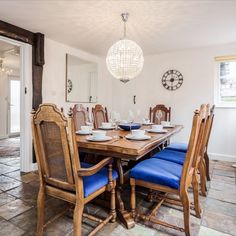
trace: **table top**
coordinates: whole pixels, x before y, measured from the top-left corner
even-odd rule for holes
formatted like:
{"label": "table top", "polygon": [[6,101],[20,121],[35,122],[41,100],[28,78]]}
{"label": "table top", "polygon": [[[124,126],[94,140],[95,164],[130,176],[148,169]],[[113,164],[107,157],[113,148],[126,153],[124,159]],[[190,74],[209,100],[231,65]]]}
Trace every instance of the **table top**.
{"label": "table top", "polygon": [[[134,140],[129,140],[124,137],[131,132],[130,131],[116,130],[109,130],[106,135],[113,137],[112,140],[103,142],[97,142],[91,141],[93,142],[87,140],[88,135],[76,135],[76,140],[78,144],[79,151],[83,152],[99,154],[100,155],[111,156],[117,158],[122,158],[132,160],[137,160],[167,140],[172,136],[179,132],[183,129],[183,125],[175,125],[175,127],[165,129],[169,132],[160,134],[154,133],[147,133],[151,138],[147,140],[140,141]],[[141,129],[148,129],[148,126],[142,126]]]}

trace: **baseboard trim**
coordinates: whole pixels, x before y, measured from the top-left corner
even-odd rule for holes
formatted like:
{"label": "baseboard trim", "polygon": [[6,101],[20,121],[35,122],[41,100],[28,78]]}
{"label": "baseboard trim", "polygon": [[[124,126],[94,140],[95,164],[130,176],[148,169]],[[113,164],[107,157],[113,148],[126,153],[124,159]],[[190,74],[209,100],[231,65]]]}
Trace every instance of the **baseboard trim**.
{"label": "baseboard trim", "polygon": [[0,135],[0,139],[4,139],[8,138],[8,135]]}
{"label": "baseboard trim", "polygon": [[38,167],[37,163],[32,163],[32,169],[31,167],[32,171],[34,171],[38,170]]}
{"label": "baseboard trim", "polygon": [[221,154],[215,153],[209,153],[209,158],[212,160],[226,161],[229,162],[236,162],[236,156],[230,155]]}

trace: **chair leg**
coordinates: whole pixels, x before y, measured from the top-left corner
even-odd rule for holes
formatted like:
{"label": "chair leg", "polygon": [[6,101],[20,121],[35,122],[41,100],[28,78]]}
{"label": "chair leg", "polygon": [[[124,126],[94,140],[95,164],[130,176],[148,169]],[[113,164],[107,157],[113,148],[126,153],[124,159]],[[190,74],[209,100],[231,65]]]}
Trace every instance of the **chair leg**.
{"label": "chair leg", "polygon": [[135,218],[136,206],[136,200],[135,185],[135,179],[130,178],[132,179],[130,179],[131,191],[131,198],[130,202],[131,206],[131,213],[133,218]]}
{"label": "chair leg", "polygon": [[113,181],[113,186],[111,190],[111,195],[110,206],[110,210],[112,217],[111,222],[115,222],[116,220],[116,211],[115,206],[116,208],[115,195],[115,189],[116,183],[117,182]]}
{"label": "chair leg", "polygon": [[80,203],[77,199],[74,211],[73,222],[74,223],[73,230],[74,233],[72,234],[75,236],[81,236],[82,234],[82,217],[83,213],[84,205],[81,201]]}
{"label": "chair leg", "polygon": [[199,183],[197,178],[197,174],[195,173],[194,172],[192,183],[193,187],[194,199],[194,207],[196,215],[199,218],[201,218],[201,209],[199,199]]}
{"label": "chair leg", "polygon": [[210,175],[209,171],[210,173],[209,168],[209,157],[207,152],[204,153],[204,158],[206,166],[206,175],[207,181],[210,181]]}
{"label": "chair leg", "polygon": [[187,190],[184,190],[182,194],[181,195],[181,200],[183,205],[184,221],[184,226],[185,234],[186,236],[190,236],[190,222],[189,224],[190,218],[190,203]]}
{"label": "chair leg", "polygon": [[201,191],[202,195],[206,197],[207,194],[206,193],[207,188],[206,187],[206,175],[204,163],[202,160],[199,164],[200,180],[201,187]]}
{"label": "chair leg", "polygon": [[37,199],[37,231],[36,235],[38,236],[42,236],[43,235],[44,221],[45,202],[45,188],[44,186],[40,186],[40,187]]}

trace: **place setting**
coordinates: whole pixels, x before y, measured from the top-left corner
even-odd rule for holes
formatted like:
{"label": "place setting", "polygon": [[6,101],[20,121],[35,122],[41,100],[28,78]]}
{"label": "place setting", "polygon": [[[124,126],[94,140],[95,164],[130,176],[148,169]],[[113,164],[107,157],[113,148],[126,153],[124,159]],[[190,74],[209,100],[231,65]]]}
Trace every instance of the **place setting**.
{"label": "place setting", "polygon": [[99,128],[99,129],[104,130],[111,130],[116,129],[116,125],[115,127],[112,122],[102,122],[102,124]]}
{"label": "place setting", "polygon": [[146,131],[152,133],[156,133],[163,134],[169,132],[165,129],[164,129],[163,125],[153,125],[152,124],[151,129],[146,129]]}
{"label": "place setting", "polygon": [[103,142],[112,140],[112,138],[113,137],[109,136],[106,135],[106,131],[102,130],[93,130],[92,133],[93,134],[86,138],[87,141],[98,142]]}
{"label": "place setting", "polygon": [[151,136],[145,134],[145,130],[139,130],[135,129],[130,131],[132,132],[128,134],[125,137],[126,139],[131,140],[142,141],[151,139]]}
{"label": "place setting", "polygon": [[82,126],[81,125],[81,129],[77,131],[76,130],[76,134],[83,135],[88,135],[92,134],[92,126],[86,125]]}
{"label": "place setting", "polygon": [[168,121],[161,121],[161,126],[162,124],[163,128],[173,128],[176,126],[170,123],[172,122]]}

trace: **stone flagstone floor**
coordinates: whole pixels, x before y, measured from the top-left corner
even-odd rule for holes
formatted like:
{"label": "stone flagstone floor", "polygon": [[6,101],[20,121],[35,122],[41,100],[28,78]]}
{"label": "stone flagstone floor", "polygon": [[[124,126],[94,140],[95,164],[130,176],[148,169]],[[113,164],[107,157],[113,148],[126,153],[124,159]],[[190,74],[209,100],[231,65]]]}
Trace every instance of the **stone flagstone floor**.
{"label": "stone flagstone floor", "polygon": [[[21,173],[19,169],[20,168],[19,155],[19,137],[10,139],[0,140],[0,235],[16,236],[21,235],[29,236],[35,235],[36,221],[36,201],[39,183],[37,172],[27,173]],[[200,197],[203,212],[201,219],[194,217],[194,212],[191,216],[191,229],[192,235],[207,236],[217,236],[236,235],[236,193],[235,170],[231,167],[232,163],[211,161],[211,174],[212,180],[208,184],[208,194],[206,198]],[[141,222],[136,224],[134,228],[130,230],[126,230],[118,220],[116,223],[109,223],[96,235],[103,236],[135,236],[184,235],[184,234],[173,230],[150,223],[145,225]],[[60,236],[69,235],[73,235],[73,227],[71,213],[64,215],[49,225],[45,230],[45,235]],[[170,206],[162,206],[157,216],[167,221],[182,226],[183,222],[182,212],[178,207]],[[59,200],[48,197],[46,201],[46,218],[47,220],[67,207],[67,203]],[[147,202],[145,199],[147,193],[145,189],[137,189],[137,202],[139,211],[145,212],[152,207],[152,203]],[[106,212],[103,208],[92,204],[88,204],[85,209],[88,213],[92,213],[101,217],[105,216]],[[94,223],[84,219],[83,224],[83,235],[87,235],[91,230],[94,225]],[[129,189],[124,194],[126,205],[129,206]]]}

